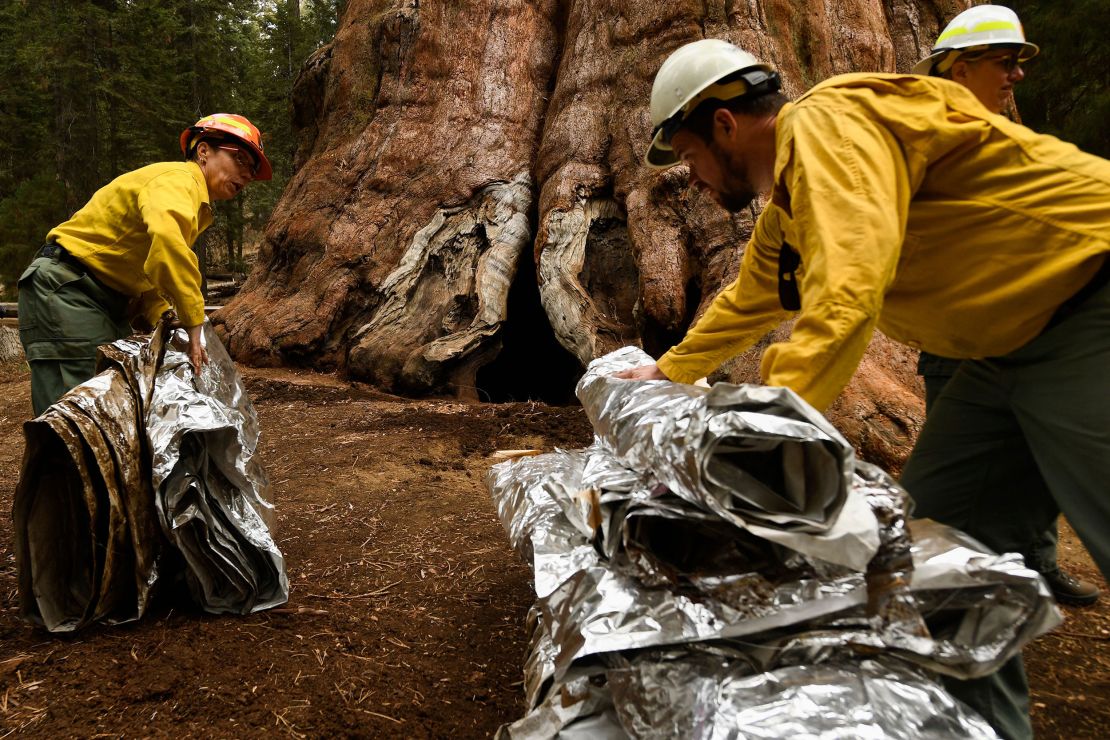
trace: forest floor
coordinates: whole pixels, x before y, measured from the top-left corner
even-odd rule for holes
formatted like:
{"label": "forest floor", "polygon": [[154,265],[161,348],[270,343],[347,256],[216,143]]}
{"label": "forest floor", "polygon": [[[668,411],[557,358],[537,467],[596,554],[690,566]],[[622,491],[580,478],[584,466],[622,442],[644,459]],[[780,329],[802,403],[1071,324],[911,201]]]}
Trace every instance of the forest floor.
{"label": "forest floor", "polygon": [[[10,516],[0,517],[0,739],[16,731],[36,736],[124,737],[249,736],[485,737],[522,714],[522,670],[526,647],[525,615],[532,601],[529,571],[510,550],[482,480],[494,450],[510,448],[579,447],[589,443],[592,431],[580,408],[529,404],[477,405],[406,401],[321,375],[293,370],[244,370],[263,428],[262,460],[269,472],[278,512],[278,540],[287,560],[292,595],[287,606],[247,617],[207,616],[182,603],[162,603],[136,625],[91,628],[70,638],[51,636],[24,624],[18,617]],[[1110,719],[1110,598],[1106,598],[1088,609],[1066,609],[1067,623],[1025,650],[1039,738],[1105,737]],[[0,375],[0,510],[9,511],[24,449],[20,423],[29,415],[29,381],[25,370],[8,365]],[[1066,525],[1061,536],[1061,562],[1078,575],[1097,579],[1095,567]]]}

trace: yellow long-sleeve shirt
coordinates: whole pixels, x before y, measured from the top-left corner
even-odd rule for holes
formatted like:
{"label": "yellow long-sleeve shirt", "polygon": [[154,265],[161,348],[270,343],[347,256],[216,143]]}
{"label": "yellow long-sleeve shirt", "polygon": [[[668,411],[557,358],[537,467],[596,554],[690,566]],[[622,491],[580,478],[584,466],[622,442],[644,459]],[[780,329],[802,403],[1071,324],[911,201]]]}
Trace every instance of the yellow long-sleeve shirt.
{"label": "yellow long-sleeve shirt", "polygon": [[202,171],[195,162],[158,162],[121,175],[97,191],[88,202],[67,221],[52,229],[47,238],[57,242],[87,267],[97,279],[116,291],[135,298],[136,313],[143,315],[153,324],[172,303],[183,326],[196,326],[204,321],[204,305],[198,261],[191,248],[199,234],[211,224],[212,216],[208,190]]}
{"label": "yellow long-sleeve shirt", "polygon": [[788,316],[778,297],[779,253],[784,242],[799,252],[801,308],[790,341],[771,345],[764,354],[760,370],[766,384],[790,387],[818,409],[829,406],[854,374],[876,326],[892,338],[947,358],[1001,356],[1022,346],[1043,331],[1056,309],[1091,279],[1110,251],[1110,163],[1049,136],[1041,135],[990,112],[962,85],[939,79],[903,75],[857,74],[831,78],[781,110],[775,126],[776,158],[771,200],[757,222],[737,280],[723,290],[680,344],[659,359],[659,367],[670,379],[690,383],[748,347]]}

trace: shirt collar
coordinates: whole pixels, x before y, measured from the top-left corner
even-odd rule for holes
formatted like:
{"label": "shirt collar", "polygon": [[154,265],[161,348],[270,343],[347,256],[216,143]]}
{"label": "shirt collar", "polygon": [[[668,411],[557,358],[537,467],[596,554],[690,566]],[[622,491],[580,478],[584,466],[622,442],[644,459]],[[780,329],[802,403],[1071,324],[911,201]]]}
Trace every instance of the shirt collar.
{"label": "shirt collar", "polygon": [[206,181],[203,172],[197,163],[192,160],[188,160],[187,163],[189,171],[200,188],[202,203],[212,208]]}

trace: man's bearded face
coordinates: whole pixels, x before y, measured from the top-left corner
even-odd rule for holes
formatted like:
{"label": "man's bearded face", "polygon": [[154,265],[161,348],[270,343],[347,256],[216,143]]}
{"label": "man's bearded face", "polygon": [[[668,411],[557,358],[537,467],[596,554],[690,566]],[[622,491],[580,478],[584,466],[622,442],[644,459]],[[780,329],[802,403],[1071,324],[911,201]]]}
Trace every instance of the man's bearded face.
{"label": "man's bearded face", "polygon": [[718,204],[730,212],[734,213],[748,208],[757,196],[749,180],[747,164],[739,155],[725,151],[714,142],[710,142],[708,149],[722,164],[722,181],[714,197]]}
{"label": "man's bearded face", "polygon": [[720,206],[731,212],[736,212],[747,208],[757,195],[749,180],[747,164],[740,156],[727,151],[714,142],[707,142],[689,130],[681,129],[673,137],[671,143],[675,152],[689,168],[689,186],[693,189],[706,192]]}

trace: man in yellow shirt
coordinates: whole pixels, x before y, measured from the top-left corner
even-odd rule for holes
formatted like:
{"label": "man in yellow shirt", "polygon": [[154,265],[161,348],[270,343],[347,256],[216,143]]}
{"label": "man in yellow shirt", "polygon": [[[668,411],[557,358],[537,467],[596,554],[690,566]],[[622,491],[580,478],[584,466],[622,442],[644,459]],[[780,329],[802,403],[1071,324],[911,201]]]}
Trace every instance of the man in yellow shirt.
{"label": "man in yellow shirt", "polygon": [[[734,45],[707,39],[678,49],[655,76],[651,105],[655,133],[645,161],[653,167],[687,164],[691,187],[704,191],[729,210],[745,208],[759,192],[770,195],[743,256],[739,279],[722,291],[683,340],[652,365],[629,371],[623,377],[691,382],[752,345],[785,318],[797,316],[791,338],[765,350],[760,370],[766,384],[790,387],[820,410],[832,403],[853,374],[876,327],[894,339],[942,356],[968,360],[936,402],[903,475],[903,484],[918,504],[917,512],[964,529],[1000,552],[1031,541],[1052,522],[1057,504],[1073,524],[1104,574],[1110,574],[1110,497],[1104,491],[1110,475],[1110,380],[1110,286],[1110,163],[990,113],[967,88],[951,81],[907,75],[861,74],[833,77],[789,104],[778,92],[777,74]],[[949,687],[976,708],[1006,737],[1031,737],[1024,684],[1003,684],[994,676]],[[1034,457],[1052,495],[1035,497],[982,485],[982,461],[1001,462],[1005,454],[1014,461]],[[1022,516],[998,517],[1000,511],[1016,511]]]}
{"label": "man in yellow shirt", "polygon": [[[912,70],[915,74],[932,75],[955,81],[968,88],[991,113],[1000,114],[1010,101],[1013,87],[1025,77],[1021,63],[1038,54],[1038,47],[1026,41],[1019,18],[1010,8],[994,5],[980,5],[968,9],[957,15],[940,34],[929,56],[919,62]],[[1096,603],[1100,590],[1092,583],[1075,577],[1061,569],[1057,562],[1057,526],[1055,522],[1033,541],[1019,549],[1027,565],[1041,573],[1059,602],[1079,606]],[[917,370],[924,380],[926,393],[926,413],[930,411],[941,391],[959,368],[961,361],[938,356],[922,351]],[[1008,464],[991,468],[996,477],[993,484],[1010,488],[1044,485],[1034,460],[1029,459],[1022,465]]]}
{"label": "man in yellow shirt", "polygon": [[33,408],[36,417],[71,388],[94,376],[97,346],[130,335],[132,322],[149,328],[172,306],[189,337],[189,356],[197,372],[207,357],[200,338],[205,314],[197,257],[190,249],[200,233],[212,223],[211,201],[234,198],[250,181],[271,179],[272,169],[263,152],[260,132],[246,118],[233,114],[215,114],[202,119],[181,134],[180,144],[187,161],[156,163],[122,175],[97,191],[83,208],[48,233],[46,243],[18,282],[20,335],[31,370]]}

